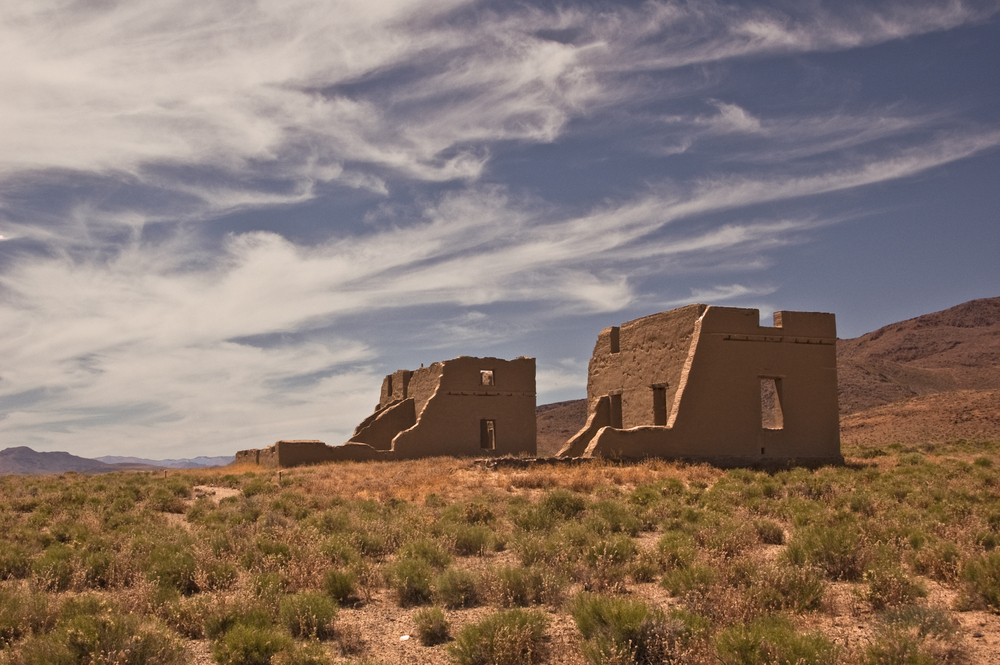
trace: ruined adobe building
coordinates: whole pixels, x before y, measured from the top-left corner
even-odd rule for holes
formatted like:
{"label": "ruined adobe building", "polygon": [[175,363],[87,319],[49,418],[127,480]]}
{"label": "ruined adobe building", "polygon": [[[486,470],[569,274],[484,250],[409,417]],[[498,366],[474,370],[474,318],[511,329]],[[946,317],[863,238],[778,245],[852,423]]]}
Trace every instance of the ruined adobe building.
{"label": "ruined adobe building", "polygon": [[627,458],[662,457],[740,464],[778,461],[841,462],[837,394],[835,315],[809,312],[776,312],[773,327],[759,326],[759,311],[696,304],[630,321],[619,327],[607,328],[600,332],[588,370],[588,420],[586,426],[566,443],[558,456]]}
{"label": "ruined adobe building", "polygon": [[285,467],[331,461],[395,460],[437,456],[473,456],[536,455],[535,403],[535,359],[524,357],[508,360],[464,356],[413,370],[400,370],[385,377],[375,412],[359,424],[349,442],[340,446],[329,446],[319,441],[280,441],[263,450],[248,450],[237,453],[236,462]]}

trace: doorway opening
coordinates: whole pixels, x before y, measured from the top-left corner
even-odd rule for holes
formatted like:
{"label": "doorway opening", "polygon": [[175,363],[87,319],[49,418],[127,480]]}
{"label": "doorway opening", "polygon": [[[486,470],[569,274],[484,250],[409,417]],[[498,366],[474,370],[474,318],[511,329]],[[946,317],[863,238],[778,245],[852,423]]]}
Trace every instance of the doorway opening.
{"label": "doorway opening", "polygon": [[481,449],[495,450],[496,446],[496,441],[495,420],[482,419],[481,422]]}

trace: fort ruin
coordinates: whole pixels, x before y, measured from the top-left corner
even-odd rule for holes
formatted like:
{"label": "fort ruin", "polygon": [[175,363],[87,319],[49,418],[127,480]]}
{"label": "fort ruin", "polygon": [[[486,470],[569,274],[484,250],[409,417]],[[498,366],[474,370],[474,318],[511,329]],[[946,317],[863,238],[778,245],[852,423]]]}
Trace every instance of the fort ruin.
{"label": "fort ruin", "polygon": [[836,361],[836,327],[833,313],[776,311],[773,326],[760,326],[758,310],[694,304],[604,329],[599,334],[588,372],[588,423],[558,452],[560,457],[603,457],[621,459],[652,457],[699,460],[725,464],[756,464],[780,461],[814,463],[841,462]]}
{"label": "fort ruin", "polygon": [[[694,304],[601,330],[588,369],[586,425],[561,448],[558,457],[633,459],[649,457],[695,460],[728,465],[795,463],[841,463],[836,362],[836,325],[833,313],[776,311],[773,326],[760,326],[758,310]],[[282,440],[265,449],[237,452],[236,462],[285,467],[331,461],[399,460],[438,456],[536,456],[535,359],[524,357],[509,359],[462,357],[413,370],[399,370],[384,378],[376,410],[357,426],[348,443],[331,447],[320,441]]]}
{"label": "fort ruin", "polygon": [[282,440],[263,450],[248,450],[237,453],[236,462],[285,467],[331,461],[395,460],[439,456],[536,456],[535,385],[535,358],[521,357],[511,360],[462,356],[415,370],[400,370],[384,377],[379,401],[373,413],[358,425],[349,441],[341,446],[330,446],[320,441]]}

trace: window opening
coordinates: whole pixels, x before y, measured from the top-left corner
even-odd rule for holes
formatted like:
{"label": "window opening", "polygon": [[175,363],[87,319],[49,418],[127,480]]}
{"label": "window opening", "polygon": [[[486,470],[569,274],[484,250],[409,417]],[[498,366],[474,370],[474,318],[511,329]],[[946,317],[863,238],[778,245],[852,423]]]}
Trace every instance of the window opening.
{"label": "window opening", "polygon": [[494,374],[493,370],[481,370],[481,385],[488,386],[494,385]]}
{"label": "window opening", "polygon": [[615,326],[611,328],[610,335],[610,352],[614,354],[620,352],[620,327]]}
{"label": "window opening", "polygon": [[760,377],[761,410],[761,426],[765,429],[778,430],[783,429],[783,418],[781,382],[781,378],[774,378]]}
{"label": "window opening", "polygon": [[653,426],[666,426],[667,422],[666,393],[666,385],[652,385],[653,407]]}
{"label": "window opening", "polygon": [[610,415],[611,427],[618,429],[623,429],[622,404],[622,395],[619,393],[610,395]]}
{"label": "window opening", "polygon": [[494,450],[496,446],[495,420],[482,419],[481,422],[481,448],[484,449]]}

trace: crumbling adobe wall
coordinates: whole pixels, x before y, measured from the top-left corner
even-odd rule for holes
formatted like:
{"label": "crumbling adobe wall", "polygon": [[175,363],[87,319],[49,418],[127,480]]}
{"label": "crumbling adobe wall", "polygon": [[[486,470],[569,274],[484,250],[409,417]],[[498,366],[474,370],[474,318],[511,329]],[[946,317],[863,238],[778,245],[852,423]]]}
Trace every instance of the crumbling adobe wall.
{"label": "crumbling adobe wall", "polygon": [[[437,456],[473,456],[536,455],[535,399],[535,360],[525,357],[513,359],[459,357],[412,371],[400,370],[384,378],[376,411],[360,423],[348,444],[332,447],[318,441],[279,441],[266,449],[237,452],[237,461],[284,467],[331,461],[351,461],[409,459]],[[491,426],[493,447],[482,447],[487,421]],[[489,382],[484,384],[483,371],[491,372]]]}
{"label": "crumbling adobe wall", "polygon": [[[781,460],[841,460],[837,400],[835,322],[833,314],[806,312],[776,312],[773,326],[760,326],[758,310],[695,305],[622,324],[617,355],[605,350],[605,342],[600,337],[591,366],[594,375],[588,382],[588,399],[593,406],[591,413],[598,421],[596,409],[603,392],[611,397],[609,422],[587,441],[583,430],[559,454],[629,458],[657,456],[741,463]],[[780,430],[765,427],[763,388],[765,380],[775,382],[783,422]],[[664,424],[655,424],[657,387],[666,396]],[[615,425],[614,393],[620,394],[621,424]],[[682,361],[679,349],[686,343],[688,347]],[[599,424],[591,421],[590,432]]]}
{"label": "crumbling adobe wall", "polygon": [[[464,357],[434,364],[426,376],[436,379],[434,390],[419,411],[416,425],[398,434],[393,441],[393,453],[398,459],[441,455],[477,456],[536,455],[535,399],[535,359],[524,357],[510,360]],[[495,422],[496,447],[492,450],[481,448],[482,423],[485,419]],[[418,369],[410,380],[410,390],[423,389],[419,382],[423,377]],[[484,370],[493,372],[493,385],[482,385],[482,374]]]}

